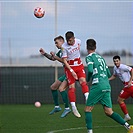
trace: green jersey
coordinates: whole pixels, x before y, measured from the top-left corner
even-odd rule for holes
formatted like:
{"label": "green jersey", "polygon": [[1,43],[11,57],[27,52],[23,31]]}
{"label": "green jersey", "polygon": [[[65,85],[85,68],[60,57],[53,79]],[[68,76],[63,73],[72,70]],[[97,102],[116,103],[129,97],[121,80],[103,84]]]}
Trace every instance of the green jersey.
{"label": "green jersey", "polygon": [[106,64],[105,60],[99,55],[98,54],[94,52],[95,53],[92,53],[87,56],[86,57],[86,61],[88,68],[88,76],[87,74],[88,82],[92,77],[92,87],[89,89],[101,89],[102,91],[106,90],[104,91],[110,91],[110,87],[111,89],[108,78],[111,76],[110,72],[107,65]]}
{"label": "green jersey", "polygon": [[57,57],[62,58],[62,50],[59,50],[57,54],[56,52],[56,56],[59,56]]}
{"label": "green jersey", "polygon": [[[58,78],[59,81],[64,82],[62,81],[66,80],[66,75],[65,74]],[[62,58],[62,50],[60,50],[56,53],[56,57],[57,56],[60,58]],[[63,65],[64,67],[64,64]]]}

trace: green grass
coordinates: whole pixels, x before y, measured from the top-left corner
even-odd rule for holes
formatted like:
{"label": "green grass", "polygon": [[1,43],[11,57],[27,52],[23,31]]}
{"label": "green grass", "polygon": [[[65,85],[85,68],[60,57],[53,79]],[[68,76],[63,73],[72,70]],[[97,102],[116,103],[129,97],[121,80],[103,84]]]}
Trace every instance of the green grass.
{"label": "green grass", "polygon": [[[80,105],[80,104],[77,105],[80,112],[82,116],[81,118],[76,118],[71,112],[67,117],[63,118],[59,118],[63,110],[53,115],[49,115],[49,112],[53,109],[53,105],[42,104],[41,108],[36,108],[32,105],[0,105],[0,120],[1,118],[0,127],[0,133],[87,133],[87,131],[85,125],[84,105]],[[101,105],[96,105],[93,111],[93,121],[94,133],[125,133],[127,132],[125,128],[114,121],[108,117],[106,117],[104,113]],[[113,109],[117,112],[123,116],[123,115],[119,107],[119,105],[113,105]],[[128,109],[130,113],[131,117],[133,117],[133,110],[132,105],[127,105]],[[62,106],[61,104],[62,109],[64,108],[63,104]],[[132,120],[128,123],[133,123]],[[54,132],[49,132],[52,131]]]}

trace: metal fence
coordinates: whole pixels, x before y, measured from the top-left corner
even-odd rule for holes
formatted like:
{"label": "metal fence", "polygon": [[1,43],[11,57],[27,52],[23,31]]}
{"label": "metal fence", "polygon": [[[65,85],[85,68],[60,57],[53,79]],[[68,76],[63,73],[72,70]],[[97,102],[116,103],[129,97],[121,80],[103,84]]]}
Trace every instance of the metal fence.
{"label": "metal fence", "polygon": [[[52,96],[50,88],[50,85],[54,82],[55,78],[55,68],[53,67],[0,67],[0,104],[30,104],[36,102],[34,101],[39,101],[43,103],[49,104],[53,103]],[[112,87],[112,101],[113,103],[117,103],[117,98],[119,93],[123,86],[120,80],[118,79],[116,79],[110,82]],[[82,104],[84,103],[84,97],[82,93],[81,88],[78,82],[76,82],[76,89],[77,103]],[[63,68],[62,67],[58,67],[58,76],[61,76],[64,72]],[[125,101],[128,103],[133,103],[133,101],[130,97],[128,100]],[[59,94],[60,103],[62,103],[62,100]],[[110,71],[112,72],[112,67],[110,67]],[[85,70],[87,69],[86,67]]]}

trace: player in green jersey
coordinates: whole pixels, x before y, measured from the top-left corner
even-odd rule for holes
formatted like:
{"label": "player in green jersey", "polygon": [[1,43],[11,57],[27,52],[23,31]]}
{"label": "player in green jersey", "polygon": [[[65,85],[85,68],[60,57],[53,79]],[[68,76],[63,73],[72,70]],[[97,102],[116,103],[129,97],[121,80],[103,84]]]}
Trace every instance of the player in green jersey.
{"label": "player in green jersey", "polygon": [[105,114],[120,124],[126,127],[127,130],[130,130],[127,132],[131,133],[132,127],[117,113],[112,110],[111,93],[111,89],[108,78],[111,76],[107,65],[106,64],[105,60],[99,55],[95,52],[96,48],[96,41],[93,39],[88,39],[86,42],[86,47],[88,52],[88,56],[86,56],[86,62],[88,69],[88,76],[87,74],[88,81],[92,80],[92,86],[91,84],[89,95],[86,103],[85,112],[85,116],[86,124],[88,131],[88,133],[93,133],[92,126],[92,111],[94,107],[95,104],[99,102],[103,105],[103,107]]}
{"label": "player in green jersey", "polygon": [[[50,115],[55,113],[61,111],[61,109],[59,105],[58,96],[58,91],[56,90],[59,90],[63,100],[65,107],[65,109],[61,116],[61,118],[65,117],[67,114],[71,112],[71,109],[69,107],[69,102],[67,92],[65,91],[68,85],[67,84],[66,76],[65,74],[63,75],[56,80],[51,86],[51,88],[50,86],[51,90],[55,106],[53,110],[49,113]],[[62,52],[63,51],[59,50],[55,57],[54,52],[50,52],[50,54],[46,53],[41,47],[40,52],[40,53],[50,60],[54,61],[57,60],[62,63],[62,58],[61,60]],[[54,39],[55,44],[58,49],[61,49],[61,47],[64,42],[64,38],[61,36],[59,36]]]}

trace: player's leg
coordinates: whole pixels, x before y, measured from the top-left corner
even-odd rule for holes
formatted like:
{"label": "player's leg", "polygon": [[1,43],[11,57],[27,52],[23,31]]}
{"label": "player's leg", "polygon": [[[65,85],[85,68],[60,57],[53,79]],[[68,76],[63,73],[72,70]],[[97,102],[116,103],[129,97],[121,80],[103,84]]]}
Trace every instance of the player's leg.
{"label": "player's leg", "polygon": [[106,115],[113,119],[115,121],[122,125],[128,130],[130,129],[131,131],[129,123],[126,122],[118,113],[114,112],[113,112],[112,108],[111,108],[104,106],[104,110]]}
{"label": "player's leg", "polygon": [[66,116],[67,114],[71,112],[71,109],[69,107],[69,103],[68,96],[66,90],[66,89],[68,86],[67,80],[64,80],[59,87],[59,90],[62,97],[63,103],[64,101],[65,109],[61,116],[62,118]]}
{"label": "player's leg", "polygon": [[61,109],[59,105],[58,94],[58,90],[57,90],[60,85],[62,82],[60,80],[56,80],[50,87],[51,88],[52,96],[54,101],[54,105],[55,105],[54,109],[49,113],[50,115],[55,113],[61,111]]}
{"label": "player's leg", "polygon": [[79,82],[81,86],[82,90],[82,94],[83,93],[85,97],[85,102],[87,99],[89,94],[89,90],[87,85],[86,80],[84,77],[80,77],[82,78],[79,78]]}
{"label": "player's leg", "polygon": [[94,107],[94,106],[98,101],[99,103],[99,99],[101,94],[100,94],[98,89],[91,89],[90,87],[90,93],[89,93],[87,101],[86,100],[85,114],[86,128],[87,126],[88,133],[93,133],[92,118],[92,111]]}
{"label": "player's leg", "polygon": [[76,91],[75,84],[75,79],[72,75],[70,71],[67,69],[65,69],[65,71],[68,83],[69,86],[68,93],[69,100],[72,107],[73,114],[77,117],[81,117],[81,116],[78,111],[76,105],[76,98],[75,89]]}
{"label": "player's leg", "polygon": [[117,113],[112,110],[112,104],[110,91],[106,91],[108,92],[103,92],[103,96],[101,100],[100,101],[103,106],[104,106],[104,110],[105,114],[117,122],[125,127],[127,128],[125,129],[129,129],[130,127],[130,125]]}
{"label": "player's leg", "polygon": [[79,67],[77,71],[77,75],[79,79],[79,83],[80,83],[82,90],[83,95],[84,93],[85,99],[86,100],[87,100],[89,93],[88,84],[87,86],[86,77],[85,71],[83,65],[82,65],[80,66]]}
{"label": "player's leg", "polygon": [[[130,120],[131,118],[129,115],[126,105],[124,101],[125,101],[125,99],[129,98],[131,94],[128,90],[127,92],[127,88],[124,88],[120,93],[120,95],[118,97],[118,102],[121,108],[121,109],[125,116],[124,119],[126,121]],[[130,89],[129,87],[128,89]]]}
{"label": "player's leg", "polygon": [[72,109],[74,115],[79,118],[80,116],[81,118],[81,116],[77,109],[76,104],[76,96],[75,91],[76,91],[75,87],[75,83],[74,83],[70,85],[69,84],[69,88],[68,93],[69,99]]}
{"label": "player's leg", "polygon": [[92,112],[90,111],[92,111],[94,107],[92,106],[86,106],[85,109],[85,119],[86,125],[88,132],[89,133],[93,133],[92,126]]}

